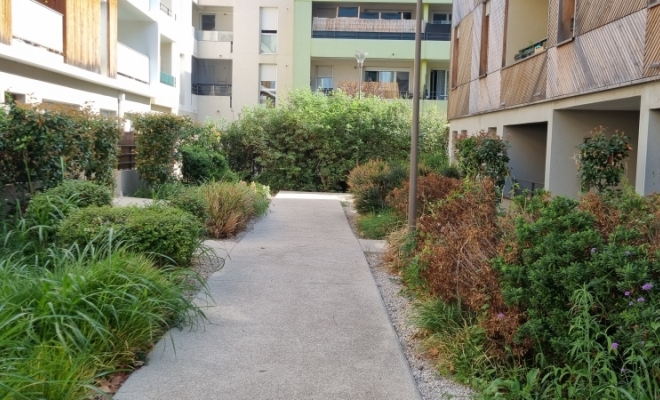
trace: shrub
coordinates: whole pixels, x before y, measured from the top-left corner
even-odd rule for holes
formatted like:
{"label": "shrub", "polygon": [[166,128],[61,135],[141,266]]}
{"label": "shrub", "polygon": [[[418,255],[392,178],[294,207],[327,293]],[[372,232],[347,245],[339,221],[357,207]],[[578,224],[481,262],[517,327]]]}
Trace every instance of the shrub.
{"label": "shrub", "polygon": [[407,172],[404,168],[397,165],[391,165],[385,162],[373,160],[366,163],[353,169],[350,173],[348,178],[349,192],[354,195],[355,206],[356,210],[361,213],[376,212],[387,207],[386,199],[387,195],[395,188],[400,185],[407,176]]}
{"label": "shrub", "polygon": [[[358,99],[339,93],[329,96],[305,90],[291,92],[286,102],[280,102],[277,107],[245,109],[240,119],[227,126],[223,132],[222,141],[229,165],[241,178],[255,180],[276,190],[341,191],[346,189],[346,177],[354,167],[376,159],[404,162],[408,159],[411,127],[411,110],[408,102],[368,98]],[[420,148],[424,151],[439,151],[446,139],[444,121],[436,111],[424,111],[439,118],[426,118],[420,129]]]}
{"label": "shrub", "polygon": [[[417,195],[417,207],[418,217],[428,212],[429,205],[446,198],[461,187],[461,182],[455,179],[449,178],[432,173],[418,178]],[[388,205],[398,212],[400,215],[404,216],[408,214],[409,206],[409,183],[407,180],[402,186],[391,191],[387,198]]]}
{"label": "shrub", "polygon": [[187,183],[199,183],[212,180],[223,180],[226,178],[231,178],[230,172],[227,161],[221,153],[207,150],[198,146],[185,146],[181,148],[182,160],[182,169],[183,181]]}
{"label": "shrub", "polygon": [[136,132],[135,140],[136,168],[140,177],[152,187],[174,181],[174,163],[180,160],[179,146],[187,135],[188,129],[193,125],[189,118],[170,114],[150,113],[132,115],[133,126]]}
{"label": "shrub", "polygon": [[32,224],[41,225],[53,226],[75,209],[93,206],[104,206],[112,204],[113,195],[111,190],[107,187],[98,185],[91,182],[83,181],[65,181],[58,186],[38,194],[33,197],[28,206],[26,212],[26,217]]}
{"label": "shrub", "polygon": [[182,187],[181,189],[164,198],[168,204],[172,206],[188,212],[198,218],[204,224],[207,220],[209,215],[208,206],[206,199],[199,187]]}
{"label": "shrub", "polygon": [[201,244],[200,234],[203,228],[202,224],[191,214],[177,208],[157,204],[146,207],[125,207],[121,208],[103,207],[92,207],[75,211],[59,225],[57,234],[60,245],[69,246],[76,243],[83,247],[99,236],[105,237],[111,228],[115,233],[118,240],[126,242],[133,251],[153,254],[160,264],[166,264],[171,261],[182,266],[188,266],[195,252]]}
{"label": "shrub", "polygon": [[256,185],[250,186],[243,182],[237,183],[215,182],[204,185],[200,188],[201,192],[205,198],[208,205],[209,215],[207,222],[207,231],[212,237],[221,238],[225,238],[234,235],[245,228],[249,219],[254,216],[258,215],[258,212],[266,212],[263,208],[263,203],[267,199],[263,192],[263,186],[258,193]]}
{"label": "shrub", "polygon": [[42,104],[17,104],[7,99],[8,111],[3,107],[0,111],[0,131],[2,135],[0,142],[0,186],[15,184],[32,193],[36,187],[47,188],[57,186],[64,178],[73,179],[85,178],[109,186],[113,185],[113,172],[116,168],[118,156],[120,135],[119,122],[117,118],[106,118],[94,112],[89,108],[78,110],[60,107],[53,107]]}
{"label": "shrub", "polygon": [[606,135],[606,130],[602,127],[598,127],[594,131],[590,132],[590,136],[578,147],[579,151],[577,156],[578,164],[578,177],[580,178],[582,190],[587,191],[594,187],[601,192],[609,188],[618,186],[621,182],[625,169],[625,160],[629,157],[629,153],[632,149],[630,142],[630,138],[621,133],[617,132],[609,138]]}
{"label": "shrub", "polygon": [[466,134],[458,135],[454,138],[456,157],[461,173],[467,177],[472,178],[487,178],[492,179],[496,186],[504,186],[505,178],[509,175],[508,166],[509,158],[507,154],[507,150],[508,144],[495,134],[492,134],[486,131],[480,131],[478,134],[470,136]]}
{"label": "shrub", "polygon": [[366,214],[358,216],[357,224],[360,236],[367,239],[384,239],[399,226],[403,223],[401,217],[391,210],[384,210],[380,212]]}

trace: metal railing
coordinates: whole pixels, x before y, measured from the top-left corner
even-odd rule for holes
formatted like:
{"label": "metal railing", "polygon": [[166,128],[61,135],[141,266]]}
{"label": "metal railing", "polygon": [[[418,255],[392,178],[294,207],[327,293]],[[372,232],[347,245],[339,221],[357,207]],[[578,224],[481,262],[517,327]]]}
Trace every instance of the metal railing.
{"label": "metal railing", "polygon": [[[405,32],[361,32],[339,31],[312,31],[312,38],[329,39],[357,39],[380,40],[415,40],[415,33]],[[422,40],[429,41],[451,41],[451,33],[431,32],[422,33]]]}
{"label": "metal railing", "polygon": [[160,82],[167,85],[174,87],[176,87],[176,78],[173,76],[167,73],[161,71],[160,76]]}
{"label": "metal railing", "polygon": [[192,84],[192,94],[202,96],[232,96],[232,85],[228,84]]}
{"label": "metal railing", "polygon": [[170,17],[174,17],[174,14],[171,9],[166,6],[165,4],[161,3],[160,4],[160,10]]}

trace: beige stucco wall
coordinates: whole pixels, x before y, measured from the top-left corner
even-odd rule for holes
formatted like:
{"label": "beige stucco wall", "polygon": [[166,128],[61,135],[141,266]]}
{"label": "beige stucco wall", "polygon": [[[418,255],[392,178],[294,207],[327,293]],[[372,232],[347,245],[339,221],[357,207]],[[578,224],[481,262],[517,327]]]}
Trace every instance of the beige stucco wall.
{"label": "beige stucco wall", "polygon": [[513,64],[515,55],[520,50],[547,37],[548,27],[548,4],[549,0],[509,0],[508,10],[509,10],[507,26],[506,61],[507,65]]}
{"label": "beige stucco wall", "polygon": [[[502,136],[507,127],[512,125],[536,123],[548,123],[548,129],[546,153],[545,182],[546,188],[556,194],[566,195],[576,197],[579,192],[579,183],[577,177],[577,167],[573,157],[586,134],[597,126],[605,126],[611,131],[618,129],[626,132],[634,141],[627,174],[628,181],[640,193],[660,192],[660,161],[658,155],[660,151],[660,81],[648,83],[573,97],[540,104],[455,119],[450,122],[450,131],[459,133],[463,131],[473,134],[482,129],[494,128]],[[622,108],[606,106],[607,102],[619,101],[628,105]],[[590,108],[607,108],[599,110],[576,110],[575,107]],[[639,106],[631,106],[634,102]]]}

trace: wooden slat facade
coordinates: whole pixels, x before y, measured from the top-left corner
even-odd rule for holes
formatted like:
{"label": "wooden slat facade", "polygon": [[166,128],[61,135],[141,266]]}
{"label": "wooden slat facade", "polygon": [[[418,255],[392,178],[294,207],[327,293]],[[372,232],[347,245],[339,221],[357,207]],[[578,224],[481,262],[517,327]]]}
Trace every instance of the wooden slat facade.
{"label": "wooden slat facade", "polygon": [[660,6],[652,7],[648,12],[648,17],[646,31],[646,50],[644,60],[644,77],[660,76],[660,67],[651,67],[655,63],[660,63]]}
{"label": "wooden slat facade", "polygon": [[0,0],[0,43],[9,44],[11,40],[12,36],[12,0]]}
{"label": "wooden slat facade", "polygon": [[648,4],[648,0],[577,0],[575,20],[575,35],[579,36],[617,20],[646,8]]}
{"label": "wooden slat facade", "polygon": [[107,24],[108,28],[108,47],[107,51],[108,57],[108,76],[112,78],[117,78],[117,52],[118,30],[118,0],[108,0],[108,20]]}
{"label": "wooden slat facade", "polygon": [[[545,45],[545,51],[503,68],[502,61],[507,20],[506,12],[507,0],[490,0],[487,77],[479,77],[481,26],[483,7],[469,0],[457,0],[454,4],[454,10],[459,10],[460,21],[454,21],[455,27],[454,34],[459,31],[459,51],[456,86],[450,91],[448,117],[454,118],[549,100],[560,97],[578,95],[584,92],[628,85],[649,77],[660,77],[660,6],[648,8],[648,0],[576,0],[574,39],[557,44],[559,24],[560,0],[548,0],[548,40]],[[472,11],[462,15],[470,6]]]}
{"label": "wooden slat facade", "polygon": [[101,22],[101,10],[98,0],[67,0],[66,3],[64,38],[65,43],[64,47],[65,59],[66,63],[97,73],[101,73],[101,38],[100,34]]}
{"label": "wooden slat facade", "polygon": [[545,99],[546,95],[547,73],[547,52],[543,52],[516,64],[502,70],[501,75],[501,101],[507,107],[528,103]]}

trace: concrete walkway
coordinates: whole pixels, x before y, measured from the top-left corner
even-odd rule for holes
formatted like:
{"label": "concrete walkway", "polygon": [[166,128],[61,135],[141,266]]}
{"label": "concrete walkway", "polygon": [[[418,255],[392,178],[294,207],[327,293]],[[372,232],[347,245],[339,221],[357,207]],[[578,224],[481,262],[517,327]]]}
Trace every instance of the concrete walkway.
{"label": "concrete walkway", "polygon": [[172,330],[153,350],[148,364],[133,374],[114,398],[118,400],[166,399],[289,400],[332,399],[419,400],[420,396],[359,243],[350,229],[337,195],[280,192],[271,205],[270,212],[232,250],[224,268],[209,279],[208,286],[216,303],[204,311],[210,321],[194,329]]}

